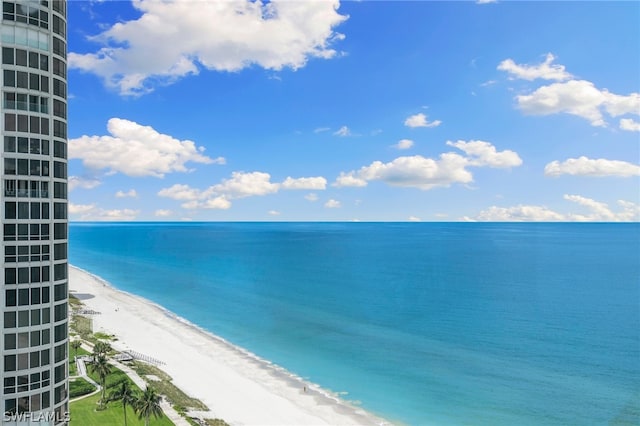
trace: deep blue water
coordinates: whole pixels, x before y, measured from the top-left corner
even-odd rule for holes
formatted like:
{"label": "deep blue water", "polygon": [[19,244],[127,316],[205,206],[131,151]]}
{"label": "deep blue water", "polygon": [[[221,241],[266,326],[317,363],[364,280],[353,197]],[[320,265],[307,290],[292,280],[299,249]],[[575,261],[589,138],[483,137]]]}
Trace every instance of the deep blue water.
{"label": "deep blue water", "polygon": [[640,224],[306,223],[155,223],[99,224],[74,223],[70,228],[70,262],[106,279],[116,287],[146,297],[194,323],[331,390],[344,393],[345,400],[361,401],[363,407],[396,422],[419,425],[565,425],[640,424]]}

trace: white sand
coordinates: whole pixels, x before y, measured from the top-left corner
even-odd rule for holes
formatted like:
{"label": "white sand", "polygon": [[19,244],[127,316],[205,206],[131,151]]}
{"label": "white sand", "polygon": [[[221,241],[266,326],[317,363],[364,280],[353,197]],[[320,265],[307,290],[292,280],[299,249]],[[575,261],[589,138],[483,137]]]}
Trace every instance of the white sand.
{"label": "white sand", "polygon": [[87,308],[101,313],[92,316],[94,332],[99,331],[115,335],[118,340],[111,345],[118,350],[130,350],[147,355],[164,363],[159,367],[173,377],[173,383],[189,395],[203,401],[216,416],[233,425],[368,425],[387,423],[358,407],[351,405],[328,393],[314,384],[305,382],[282,369],[261,359],[215,336],[189,324],[162,308],[142,298],[117,290],[84,271],[70,267],[70,292],[79,297]]}

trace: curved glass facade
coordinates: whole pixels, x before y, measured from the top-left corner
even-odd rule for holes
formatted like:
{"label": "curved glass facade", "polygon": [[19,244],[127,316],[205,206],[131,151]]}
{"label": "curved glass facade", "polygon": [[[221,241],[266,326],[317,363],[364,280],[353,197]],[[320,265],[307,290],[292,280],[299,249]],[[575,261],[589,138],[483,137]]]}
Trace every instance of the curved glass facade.
{"label": "curved glass facade", "polygon": [[2,1],[1,45],[2,55],[2,120],[0,124],[3,144],[2,157],[2,265],[0,303],[3,309],[0,367],[0,402],[3,412],[3,424],[26,422],[55,425],[66,423],[68,408],[68,315],[67,246],[68,242],[67,203],[67,126],[66,1],[42,0]]}

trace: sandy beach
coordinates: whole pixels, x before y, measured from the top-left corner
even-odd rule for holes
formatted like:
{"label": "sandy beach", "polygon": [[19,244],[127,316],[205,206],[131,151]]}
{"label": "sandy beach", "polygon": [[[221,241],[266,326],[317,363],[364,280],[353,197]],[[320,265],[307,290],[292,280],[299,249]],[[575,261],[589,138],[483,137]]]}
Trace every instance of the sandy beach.
{"label": "sandy beach", "polygon": [[145,299],[115,289],[95,276],[70,266],[70,292],[81,300],[88,309],[99,312],[93,316],[93,330],[113,334],[118,338],[111,344],[115,349],[135,351],[162,362],[161,368],[171,376],[175,385],[191,396],[197,398],[207,405],[215,416],[223,419],[232,425],[376,425],[388,423],[358,407],[341,400],[317,386],[292,375],[285,370],[192,325]]}

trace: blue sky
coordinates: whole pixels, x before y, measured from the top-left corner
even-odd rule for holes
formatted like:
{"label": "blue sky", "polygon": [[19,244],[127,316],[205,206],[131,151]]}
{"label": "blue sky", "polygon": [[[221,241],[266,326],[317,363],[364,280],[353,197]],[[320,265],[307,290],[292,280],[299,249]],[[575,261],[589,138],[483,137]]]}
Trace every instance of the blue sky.
{"label": "blue sky", "polygon": [[69,2],[69,160],[71,220],[324,221],[456,221],[461,220],[640,221],[640,2],[561,2],[365,1],[361,2],[279,1],[268,3],[237,1],[139,1]]}

